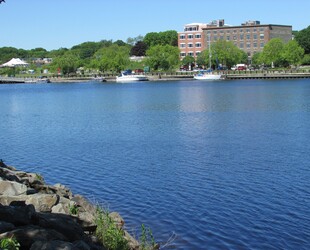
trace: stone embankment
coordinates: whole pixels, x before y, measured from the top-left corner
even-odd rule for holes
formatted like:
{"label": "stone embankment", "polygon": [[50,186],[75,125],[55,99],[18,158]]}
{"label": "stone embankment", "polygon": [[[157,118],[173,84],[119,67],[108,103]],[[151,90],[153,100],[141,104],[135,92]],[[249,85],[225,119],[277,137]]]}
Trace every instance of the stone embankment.
{"label": "stone embankment", "polygon": [[[16,170],[16,169],[5,164],[0,160],[0,239],[13,238],[18,241],[22,249],[40,250],[45,249],[88,250],[92,249],[97,250],[102,249],[106,249],[95,235],[96,228],[95,219],[97,208],[83,197],[79,195],[75,195],[66,187],[60,184],[57,184],[53,186],[45,184],[41,176],[34,173],[28,173]],[[127,232],[123,229],[124,221],[118,213],[114,212],[109,215],[123,232],[124,237],[129,243],[130,249],[139,249],[139,243]]]}

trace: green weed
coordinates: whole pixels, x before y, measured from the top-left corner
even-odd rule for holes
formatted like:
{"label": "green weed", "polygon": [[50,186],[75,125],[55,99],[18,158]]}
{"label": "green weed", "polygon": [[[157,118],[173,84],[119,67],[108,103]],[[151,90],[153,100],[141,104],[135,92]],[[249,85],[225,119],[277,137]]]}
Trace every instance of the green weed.
{"label": "green weed", "polygon": [[97,208],[96,218],[96,222],[95,220],[97,226],[96,233],[97,238],[102,241],[103,245],[109,250],[127,250],[129,249],[128,242],[124,237],[124,233],[122,229],[118,228],[116,224],[110,216],[108,211],[105,211],[100,208]]}
{"label": "green weed", "polygon": [[19,250],[20,245],[18,241],[16,239],[12,238],[5,238],[0,241],[0,248],[3,250]]}

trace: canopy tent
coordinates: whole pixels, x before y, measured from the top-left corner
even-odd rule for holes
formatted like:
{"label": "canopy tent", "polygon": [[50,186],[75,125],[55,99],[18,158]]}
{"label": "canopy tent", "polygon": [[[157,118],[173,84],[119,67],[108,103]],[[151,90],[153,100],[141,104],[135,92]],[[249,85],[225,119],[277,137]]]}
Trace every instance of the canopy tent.
{"label": "canopy tent", "polygon": [[27,63],[22,60],[18,58],[12,58],[11,60],[1,65],[1,67],[8,67],[23,66],[28,66],[28,63]]}

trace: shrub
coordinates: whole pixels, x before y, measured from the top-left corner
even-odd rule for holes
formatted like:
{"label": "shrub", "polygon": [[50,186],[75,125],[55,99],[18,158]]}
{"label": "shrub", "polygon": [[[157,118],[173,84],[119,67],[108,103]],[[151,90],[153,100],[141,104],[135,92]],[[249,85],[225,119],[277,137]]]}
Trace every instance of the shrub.
{"label": "shrub", "polygon": [[97,210],[95,222],[97,226],[96,231],[96,235],[98,239],[102,241],[102,243],[107,249],[112,250],[127,250],[129,249],[128,242],[124,237],[124,232],[122,229],[118,228],[116,224],[110,216],[108,211],[105,211],[100,208],[97,208]]}
{"label": "shrub", "polygon": [[5,238],[0,241],[0,248],[3,250],[19,250],[20,245],[18,241],[16,239],[12,238]]}

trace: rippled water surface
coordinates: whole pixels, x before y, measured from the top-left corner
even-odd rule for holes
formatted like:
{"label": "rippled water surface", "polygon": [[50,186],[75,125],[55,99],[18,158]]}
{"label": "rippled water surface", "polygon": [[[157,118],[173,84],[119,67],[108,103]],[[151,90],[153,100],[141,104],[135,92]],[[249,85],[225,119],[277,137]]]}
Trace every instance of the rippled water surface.
{"label": "rippled water surface", "polygon": [[70,187],[74,193],[79,193],[114,210],[119,211],[124,218],[129,231],[139,234],[141,222],[151,228],[156,239],[167,249],[310,249],[310,80],[248,81],[244,80],[213,83],[190,81],[121,84],[77,83],[72,84],[0,85],[0,157],[8,164],[23,170],[42,173],[49,184],[60,182]]}

